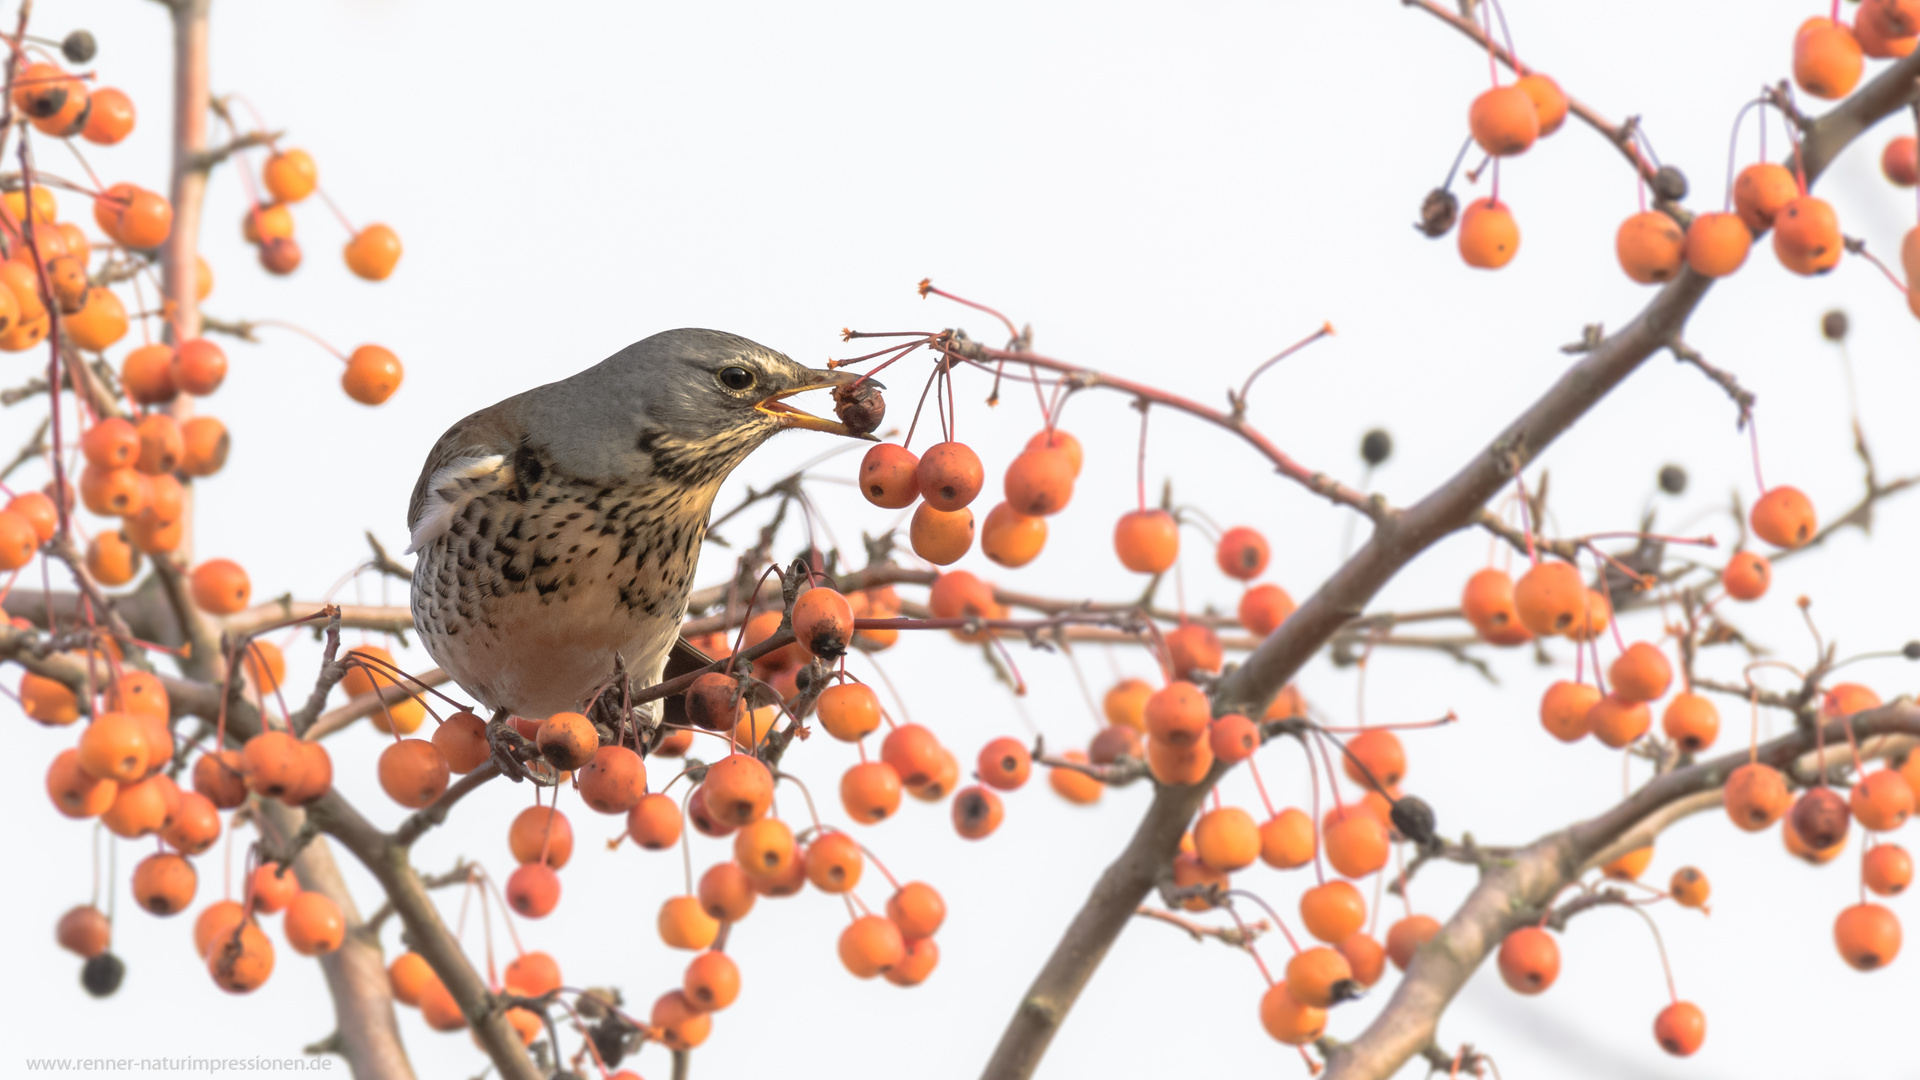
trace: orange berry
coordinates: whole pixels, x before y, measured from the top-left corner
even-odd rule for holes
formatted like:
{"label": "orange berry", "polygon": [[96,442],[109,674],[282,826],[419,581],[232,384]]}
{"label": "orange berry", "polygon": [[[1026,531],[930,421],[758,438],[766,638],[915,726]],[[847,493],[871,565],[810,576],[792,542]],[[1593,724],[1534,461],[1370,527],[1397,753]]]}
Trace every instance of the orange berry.
{"label": "orange berry", "polygon": [[124,305],[117,295],[107,288],[94,287],[87,290],[80,309],[63,320],[62,325],[70,340],[79,348],[90,351],[103,351],[122,339],[128,331],[129,321]]}
{"label": "orange berry", "polygon": [[1679,225],[1664,212],[1649,210],[1632,215],[1621,224],[1616,235],[1616,254],[1622,268],[1631,280],[1643,284],[1659,283],[1669,280],[1677,274],[1683,261],[1686,242],[1685,234]]}
{"label": "orange berry", "polygon": [[1649,706],[1643,702],[1628,701],[1613,694],[1608,694],[1597,701],[1589,710],[1587,717],[1588,727],[1597,739],[1610,748],[1618,749],[1626,747],[1641,737],[1652,727],[1652,715]]}
{"label": "orange berry", "polygon": [[396,233],[383,223],[365,227],[351,239],[344,249],[345,260],[350,270],[359,277],[372,281],[383,280],[391,274],[403,250]]}
{"label": "orange berry", "polygon": [[749,915],[759,896],[753,886],[753,880],[737,862],[728,861],[714,864],[702,876],[698,887],[699,905],[711,919],[727,922],[739,921]]}
{"label": "orange berry", "polygon": [[881,755],[883,762],[894,769],[904,786],[919,787],[934,780],[940,769],[939,753],[941,746],[929,730],[917,724],[907,724],[895,727],[883,741]]}
{"label": "orange berry", "polygon": [[250,582],[244,570],[235,562],[225,559],[213,559],[202,563],[191,572],[190,583],[192,598],[196,606],[211,614],[220,615],[234,614],[245,609],[250,598]]}
{"label": "orange berry", "polygon": [[1772,767],[1759,763],[1751,763],[1737,767],[1730,773],[1724,788],[1724,803],[1730,819],[1744,831],[1755,832],[1765,829],[1776,821],[1786,812],[1791,798],[1784,777]]}
{"label": "orange berry", "polygon": [[1852,905],[1842,911],[1834,923],[1834,937],[1837,948],[1846,962],[1857,970],[1870,971],[1883,967],[1897,957],[1902,941],[1901,925],[1893,912],[1881,905],[1869,902]]}
{"label": "orange berry", "polygon": [[0,571],[19,570],[31,561],[38,547],[39,539],[34,523],[23,515],[9,511],[0,511]]}
{"label": "orange berry", "polygon": [[1708,212],[1696,216],[1686,230],[1684,252],[1686,262],[1695,272],[1707,277],[1716,278],[1729,276],[1743,265],[1750,251],[1753,236],[1746,222],[1736,213]]}
{"label": "orange berry", "polygon": [[301,889],[296,876],[289,867],[273,863],[265,863],[256,868],[248,886],[251,905],[255,911],[266,914],[275,914],[281,912]]}
{"label": "orange berry", "polygon": [[990,511],[981,528],[981,550],[990,560],[1010,568],[1018,568],[1032,561],[1044,547],[1048,532],[1046,521],[1040,517],[1024,516],[1014,511],[1008,503],[1002,502]]}
{"label": "orange berry", "polygon": [[535,745],[542,757],[561,771],[578,770],[589,761],[599,746],[599,736],[592,723],[584,715],[573,712],[559,712],[542,720],[535,736]]}
{"label": "orange berry", "polygon": [[207,950],[207,964],[210,975],[218,986],[230,993],[244,994],[259,988],[272,973],[274,959],[272,942],[252,920],[246,920],[237,924],[232,930],[214,937]]}
{"label": "orange berry", "polygon": [[503,974],[503,985],[513,988],[524,996],[538,997],[562,986],[563,982],[557,962],[544,951],[523,952],[507,965]]}
{"label": "orange berry", "polygon": [[1915,792],[1901,774],[1888,768],[1861,775],[1852,789],[1849,801],[1852,814],[1862,827],[1875,832],[1891,832],[1905,824],[1915,809]]}
{"label": "orange berry", "polygon": [[1478,95],[1470,107],[1469,122],[1472,136],[1485,152],[1496,157],[1517,155],[1529,149],[1540,135],[1540,116],[1528,91],[1516,85],[1491,88]]}
{"label": "orange berry", "polygon": [[149,745],[148,727],[137,717],[123,712],[108,712],[97,715],[82,734],[78,746],[79,755],[78,764],[92,777],[127,784],[140,780],[146,773],[152,749]]}
{"label": "orange berry", "polygon": [[1115,527],[1114,546],[1120,560],[1127,569],[1140,573],[1159,574],[1171,568],[1177,559],[1179,546],[1178,526],[1171,514],[1159,509],[1148,509],[1129,512],[1121,517]]}
{"label": "orange berry", "polygon": [[162,412],[153,412],[142,418],[136,427],[141,443],[140,453],[135,463],[136,470],[151,476],[172,472],[177,466],[185,448],[179,425],[170,415]]}
{"label": "orange berry", "polygon": [[1710,883],[1704,874],[1696,868],[1689,866],[1675,871],[1670,880],[1669,893],[1681,906],[1696,909],[1704,909],[1711,892]]}
{"label": "orange berry", "polygon": [[1238,580],[1250,581],[1264,572],[1269,560],[1269,547],[1264,537],[1251,527],[1239,526],[1224,531],[1216,548],[1216,561],[1223,573]]}
{"label": "orange berry", "polygon": [[1151,738],[1177,746],[1184,746],[1200,740],[1207,732],[1211,717],[1211,709],[1205,694],[1195,684],[1182,680],[1175,680],[1150,696],[1144,709],[1145,731]]}
{"label": "orange berry", "polygon": [[1137,678],[1129,678],[1121,681],[1108,690],[1102,701],[1103,711],[1110,724],[1128,727],[1141,732],[1146,732],[1145,715],[1148,701],[1154,696],[1155,691],[1149,683]]}
{"label": "orange berry", "polygon": [[647,782],[645,765],[640,755],[626,746],[600,746],[579,772],[576,781],[583,800],[597,812],[608,814],[624,814],[638,805],[645,793]]}
{"label": "orange berry", "polygon": [[1913,0],[1865,0],[1855,21],[1854,31],[1865,56],[1878,59],[1891,59],[1910,55],[1920,40],[1920,5]]}
{"label": "orange berry", "polygon": [[1226,714],[1211,721],[1209,725],[1208,742],[1214,757],[1230,765],[1248,759],[1260,746],[1262,741],[1259,726],[1245,716],[1238,714]]}
{"label": "orange berry", "polygon": [[1915,135],[1901,135],[1889,141],[1882,153],[1881,164],[1883,173],[1888,180],[1897,186],[1912,187],[1920,182],[1920,149],[1917,149]]}
{"label": "orange berry", "polygon": [[522,865],[513,871],[505,884],[506,901],[517,913],[527,918],[543,918],[556,908],[560,898],[561,885],[557,875],[547,864],[535,862]]}
{"label": "orange berry", "polygon": [[941,512],[952,513],[966,507],[977,497],[984,483],[983,469],[979,458],[971,448],[963,443],[948,441],[931,446],[921,457],[916,468],[916,479],[922,497],[928,505]]}
{"label": "orange berry", "polygon": [[670,848],[679,840],[682,824],[680,812],[670,796],[659,793],[644,795],[627,814],[627,833],[642,849],[658,851]]}
{"label": "orange berry", "polygon": [[1835,685],[1823,694],[1820,708],[1822,716],[1827,719],[1841,719],[1882,706],[1882,698],[1870,688],[1857,683],[1841,683]]}
{"label": "orange berry", "polygon": [[1199,623],[1186,623],[1164,634],[1170,666],[1177,674],[1189,675],[1196,671],[1212,673],[1220,670],[1224,661],[1224,650],[1218,637],[1211,628]]}
{"label": "orange berry", "polygon": [[1891,896],[1901,894],[1912,881],[1914,874],[1913,861],[1905,849],[1894,844],[1879,844],[1870,849],[1863,860],[1862,876],[1865,886],[1877,895]]}
{"label": "orange berry", "polygon": [[77,697],[64,683],[29,672],[23,672],[18,694],[23,712],[37,722],[51,726],[63,726],[74,723],[79,717]]}
{"label": "orange berry", "polygon": [[91,426],[83,433],[80,443],[82,452],[87,462],[102,469],[129,468],[138,460],[141,448],[141,436],[133,423],[123,418],[109,417]]}
{"label": "orange berry", "polygon": [[1311,819],[1300,809],[1288,808],[1271,818],[1260,827],[1261,859],[1270,866],[1280,869],[1292,869],[1304,866],[1312,861],[1318,842]]}
{"label": "orange berry", "polygon": [[837,951],[843,964],[856,978],[869,979],[886,972],[905,958],[905,941],[898,927],[886,917],[868,914],[857,919],[840,934]]}
{"label": "orange berry", "polygon": [[365,405],[374,406],[382,404],[396,392],[403,379],[403,368],[396,355],[389,350],[377,345],[360,345],[350,355],[341,379],[343,389],[350,398]]}
{"label": "orange berry", "polygon": [[82,768],[78,749],[67,749],[59,753],[50,765],[46,777],[46,789],[57,810],[66,817],[79,819],[96,817],[110,809],[116,800],[120,786],[117,781],[97,778]]}
{"label": "orange berry", "polygon": [[110,945],[111,927],[105,915],[90,904],[74,907],[63,915],[56,927],[56,939],[61,946],[88,960],[107,951]]}
{"label": "orange berry", "polygon": [[807,848],[804,857],[804,868],[807,879],[824,892],[835,894],[848,892],[857,885],[862,875],[863,857],[859,844],[845,833],[831,832],[822,835]]}
{"label": "orange berry", "polygon": [[1274,632],[1295,609],[1293,600],[1279,585],[1263,584],[1251,588],[1244,592],[1238,606],[1237,615],[1239,621],[1250,632],[1259,637],[1264,637]]}
{"label": "orange berry", "polygon": [[1330,810],[1322,821],[1327,859],[1340,874],[1352,878],[1359,878],[1384,868],[1391,852],[1389,827],[1377,817],[1354,805]]}
{"label": "orange berry", "polygon": [[1514,85],[1526,93],[1533,104],[1537,119],[1539,137],[1543,138],[1552,134],[1561,127],[1568,113],[1570,104],[1565,94],[1553,79],[1543,74],[1533,73],[1519,78]]}
{"label": "orange berry", "polygon": [[1838,847],[1845,839],[1851,823],[1851,814],[1845,801],[1825,785],[1807,789],[1794,803],[1787,819],[1787,826],[1810,852],[1821,853]]}
{"label": "orange berry", "polygon": [[1376,728],[1362,731],[1346,743],[1346,754],[1342,759],[1343,769],[1352,781],[1363,786],[1371,786],[1367,776],[1369,771],[1374,782],[1389,788],[1397,788],[1406,774],[1406,757],[1401,741],[1390,731]]}
{"label": "orange berry", "polygon": [[1188,786],[1199,783],[1208,775],[1214,760],[1208,739],[1196,739],[1186,744],[1176,744],[1163,739],[1148,738],[1146,749],[1150,772],[1158,783],[1169,786]]}
{"label": "orange berry", "polygon": [[1864,67],[1863,51],[1851,28],[1822,16],[1805,21],[1795,36],[1792,69],[1795,83],[1812,96],[1828,100],[1837,100],[1850,94],[1860,80]]}
{"label": "orange berry", "polygon": [[291,149],[271,155],[261,170],[264,185],[275,200],[281,203],[296,203],[306,198],[317,188],[317,167],[308,153],[299,149]]}
{"label": "orange berry", "polygon": [[1335,946],[1347,960],[1352,970],[1354,979],[1361,987],[1370,987],[1377,983],[1383,974],[1386,966],[1385,950],[1379,942],[1364,932],[1356,932]]}
{"label": "orange berry", "polygon": [[999,790],[1015,790],[1024,785],[1030,774],[1032,760],[1029,751],[1017,738],[1001,737],[988,742],[980,751],[977,763],[978,775],[982,782]]}
{"label": "orange berry", "polygon": [[792,612],[792,626],[796,641],[814,657],[828,661],[835,661],[845,654],[853,633],[854,616],[847,598],[835,589],[817,586],[801,594],[795,603]]}
{"label": "orange berry", "polygon": [[1807,276],[1825,273],[1837,266],[1844,249],[1843,237],[1831,204],[1812,196],[1800,196],[1788,202],[1775,216],[1773,247],[1783,266],[1795,273]]}
{"label": "orange berry", "polygon": [[6,512],[17,514],[29,522],[33,528],[38,543],[44,544],[52,539],[58,528],[58,511],[52,499],[42,492],[27,491],[13,497],[5,506]]}
{"label": "orange berry", "polygon": [[300,954],[310,956],[326,954],[337,950],[344,941],[345,925],[340,910],[333,900],[319,892],[301,891],[288,903],[282,927],[290,945]]}
{"label": "orange berry", "polygon": [[1078,471],[1078,465],[1063,449],[1041,448],[1026,449],[1014,459],[1004,474],[1005,502],[1013,512],[1026,517],[1044,517],[1057,513],[1066,507],[1072,496],[1073,483]]}
{"label": "orange berry", "polygon": [[1652,845],[1627,851],[1601,868],[1603,875],[1611,880],[1624,881],[1637,880],[1649,865],[1654,853]]}
{"label": "orange berry", "polygon": [[1559,561],[1544,561],[1534,565],[1521,577],[1514,590],[1515,609],[1528,631],[1541,636],[1565,633],[1583,621],[1586,610],[1586,588],[1573,564]]}
{"label": "orange berry", "polygon": [[1765,595],[1771,583],[1771,564],[1765,557],[1753,552],[1744,550],[1733,553],[1722,573],[1722,584],[1728,595],[1738,601],[1753,601]]}
{"label": "orange berry", "polygon": [[1817,532],[1817,521],[1813,505],[1802,492],[1790,486],[1777,486],[1767,491],[1754,505],[1748,518],[1755,535],[1776,546],[1791,549],[1805,545]]}
{"label": "orange berry", "polygon": [[1520,233],[1516,222],[1507,206],[1496,199],[1475,199],[1469,202],[1461,218],[1458,233],[1458,245],[1461,256],[1469,266],[1484,269],[1499,269],[1508,264],[1517,253],[1520,242]]}
{"label": "orange berry", "polygon": [[[173,400],[179,392],[172,380],[172,365],[174,350],[168,345],[149,345],[131,350],[122,362],[121,379],[123,385],[136,402],[145,405],[164,404]],[[4,278],[6,270],[4,265],[0,265],[0,278]]]}
{"label": "orange berry", "polygon": [[152,914],[164,916],[178,913],[190,905],[197,887],[197,875],[189,861],[178,854],[160,853],[146,857],[138,864],[132,876],[132,890],[137,903]]}
{"label": "orange berry", "polygon": [[1543,696],[1540,707],[1540,716],[1543,727],[1556,738],[1567,743],[1577,742],[1591,732],[1590,713],[1603,697],[1598,689],[1584,684],[1561,680],[1551,685]]}
{"label": "orange berry", "polygon": [[745,825],[765,815],[771,803],[773,786],[772,776],[765,765],[752,756],[736,753],[723,758],[709,767],[706,778],[701,787],[705,808],[718,821],[735,826]]}
{"label": "orange berry", "polygon": [[92,92],[90,105],[85,122],[80,132],[82,138],[98,145],[114,145],[124,139],[135,126],[135,111],[131,101],[125,93],[117,89],[103,87]]}
{"label": "orange berry", "polygon": [[863,458],[860,470],[860,490],[870,503],[886,509],[901,509],[911,505],[920,495],[917,473],[919,458],[900,445],[880,442],[868,450]]}
{"label": "orange berry", "polygon": [[[1077,770],[1058,767],[1049,767],[1048,778],[1050,789],[1074,805],[1090,805],[1098,801],[1104,793],[1105,785],[1099,780]],[[1060,755],[1063,760],[1085,764],[1089,761],[1087,753],[1071,748]]]}
{"label": "orange berry", "polygon": [[1260,1016],[1263,1027],[1276,1040],[1289,1045],[1303,1046],[1318,1039],[1325,1032],[1326,1014],[1323,1009],[1302,1003],[1289,989],[1286,981],[1274,983],[1263,995],[1260,1004]]}
{"label": "orange berry", "polygon": [[930,939],[906,941],[904,958],[882,974],[887,981],[896,986],[909,987],[918,985],[929,977],[938,962],[939,952],[937,944]]}
{"label": "orange berry", "polygon": [[1739,173],[1735,183],[1734,194],[1735,209],[1752,234],[1760,234],[1772,227],[1775,217],[1786,205],[1800,194],[1798,183],[1792,172],[1778,164],[1763,162],[1748,166]]}
{"label": "orange berry", "polygon": [[863,683],[843,682],[831,686],[821,693],[816,704],[817,715],[823,728],[836,739],[848,742],[856,742],[879,727],[881,719],[881,709],[877,696],[872,688]]}
{"label": "orange berry", "polygon": [[228,361],[223,349],[204,338],[192,338],[180,344],[171,359],[171,376],[174,386],[180,391],[197,396],[205,396],[214,393],[225,379],[228,369]]}
{"label": "orange berry", "polygon": [[1327,946],[1316,946],[1297,952],[1287,963],[1284,981],[1290,994],[1301,1004],[1317,1008],[1325,1008],[1358,995],[1358,985],[1354,978],[1351,964],[1341,951]]}
{"label": "orange berry", "polygon": [[972,511],[964,507],[951,512],[941,511],[928,502],[923,502],[915,511],[910,522],[909,539],[915,554],[939,566],[950,565],[964,555],[973,544],[974,522]]}
{"label": "orange berry", "polygon": [[1700,1048],[1705,1036],[1705,1020],[1703,1012],[1691,1003],[1680,1001],[1669,1005],[1657,1015],[1654,1027],[1655,1038],[1659,1045],[1670,1054],[1681,1057],[1689,1056]]}
{"label": "orange berry", "polygon": [[660,1041],[671,1051],[686,1051],[698,1046],[706,1040],[711,1030],[711,1017],[688,1000],[682,991],[675,990],[656,1000],[649,1016],[650,1024],[661,1031]]}
{"label": "orange berry", "polygon": [[735,860],[750,877],[759,880],[775,879],[786,875],[798,856],[792,829],[778,818],[766,817],[745,825],[735,834],[733,847]]}
{"label": "orange berry", "polygon": [[1538,926],[1524,926],[1508,934],[1499,949],[1497,962],[1503,981],[1514,991],[1528,996],[1546,991],[1558,978],[1561,961],[1557,942],[1547,930]]}
{"label": "orange berry", "polygon": [[1702,696],[1684,691],[1670,701],[1662,715],[1662,727],[1665,734],[1687,753],[1697,753],[1711,746],[1717,738],[1720,722],[1718,711],[1711,701]]}
{"label": "orange berry", "polygon": [[671,949],[706,949],[720,933],[720,922],[709,915],[697,897],[677,896],[661,904],[659,919],[654,921],[662,941]]}
{"label": "orange berry", "polygon": [[1330,944],[1336,944],[1358,931],[1365,921],[1366,905],[1360,893],[1349,881],[1333,880],[1309,889],[1301,896],[1300,909],[1303,922],[1311,936]]}
{"label": "orange berry", "polygon": [[1613,684],[1612,694],[1627,701],[1649,702],[1663,697],[1671,682],[1672,670],[1670,663],[1658,647],[1646,642],[1637,642],[1627,648],[1609,667],[1609,676]]}
{"label": "orange berry", "polygon": [[1414,914],[1396,921],[1389,931],[1385,947],[1388,956],[1397,969],[1405,971],[1410,964],[1415,953],[1441,931],[1438,921],[1424,914]]}
{"label": "orange berry", "polygon": [[570,823],[564,814],[547,806],[534,806],[522,810],[510,825],[508,836],[509,849],[517,863],[526,864],[544,859],[546,864],[556,869],[564,867],[569,860],[573,845],[573,834]]}
{"label": "orange berry", "polygon": [[943,899],[938,891],[923,882],[908,882],[890,896],[886,906],[888,918],[894,922],[908,942],[929,938],[936,932],[944,921],[946,909]]}
{"label": "orange berry", "polygon": [[1201,815],[1192,830],[1197,855],[1208,868],[1223,872],[1237,871],[1251,865],[1259,856],[1261,847],[1259,830],[1251,816],[1244,810],[1230,806],[1211,810]]}
{"label": "orange berry", "polygon": [[697,956],[689,964],[683,976],[682,993],[691,1004],[703,1011],[710,1012],[722,1010],[736,1000],[740,989],[740,976],[737,964],[724,952],[708,951]]}
{"label": "orange berry", "polygon": [[259,244],[272,239],[291,238],[295,228],[293,216],[286,207],[277,203],[255,204],[244,213],[242,221],[242,234],[245,242]]}
{"label": "orange berry", "polygon": [[973,840],[983,839],[997,829],[1003,817],[1004,809],[1000,799],[991,789],[979,786],[970,786],[955,793],[952,805],[952,818],[956,830],[962,837]]}
{"label": "orange berry", "polygon": [[193,790],[209,799],[219,809],[232,809],[244,803],[248,790],[243,772],[243,758],[239,751],[223,750],[213,753],[204,753],[196,760],[192,780]]}
{"label": "orange berry", "polygon": [[102,822],[113,834],[130,839],[157,833],[165,824],[178,803],[179,790],[166,773],[155,773],[136,783],[121,784],[112,804],[101,816]]}
{"label": "orange berry", "polygon": [[449,771],[447,760],[432,743],[422,739],[406,739],[390,744],[381,754],[378,765],[379,782],[388,795],[403,806],[418,809],[429,805],[440,798],[448,785]]}
{"label": "orange berry", "polygon": [[1515,645],[1531,640],[1532,634],[1521,621],[1514,600],[1514,582],[1505,571],[1487,567],[1471,576],[1462,592],[1461,603],[1462,613],[1482,639],[1496,645]]}

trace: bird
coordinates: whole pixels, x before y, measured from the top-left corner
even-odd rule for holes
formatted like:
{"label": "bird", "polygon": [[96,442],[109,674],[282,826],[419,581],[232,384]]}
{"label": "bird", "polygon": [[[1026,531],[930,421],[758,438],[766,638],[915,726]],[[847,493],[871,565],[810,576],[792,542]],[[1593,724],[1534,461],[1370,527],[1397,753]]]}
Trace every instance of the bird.
{"label": "bird", "polygon": [[629,673],[641,688],[660,681],[678,641],[697,560],[717,491],[730,473],[773,435],[793,428],[871,439],[838,421],[812,415],[786,403],[795,394],[850,385],[860,379],[854,372],[812,369],[745,337],[710,329],[684,328],[656,333],[569,377],[510,397],[455,422],[432,446],[412,492],[407,517],[413,568],[411,603],[414,625],[428,654],[465,692],[493,713],[485,729],[497,765],[518,782],[531,745],[509,725],[513,715],[534,719],[578,709],[618,671]]}

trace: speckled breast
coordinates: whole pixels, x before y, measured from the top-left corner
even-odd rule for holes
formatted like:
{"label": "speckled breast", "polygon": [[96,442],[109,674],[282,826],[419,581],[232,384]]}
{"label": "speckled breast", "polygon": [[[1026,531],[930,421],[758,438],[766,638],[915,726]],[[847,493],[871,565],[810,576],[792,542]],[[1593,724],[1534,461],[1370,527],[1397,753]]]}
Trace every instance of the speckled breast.
{"label": "speckled breast", "polygon": [[657,681],[684,610],[713,492],[671,484],[616,488],[547,474],[529,484],[522,468],[520,484],[508,485],[468,501],[444,534],[421,551],[414,573],[412,607],[416,627],[430,656],[484,706],[536,718],[578,707],[613,676],[615,653],[642,685]]}

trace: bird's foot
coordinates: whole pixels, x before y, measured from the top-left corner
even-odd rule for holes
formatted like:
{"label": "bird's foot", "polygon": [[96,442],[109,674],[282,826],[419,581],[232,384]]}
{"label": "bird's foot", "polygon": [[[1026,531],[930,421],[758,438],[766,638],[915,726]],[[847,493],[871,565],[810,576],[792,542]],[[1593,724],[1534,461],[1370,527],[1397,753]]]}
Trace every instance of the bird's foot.
{"label": "bird's foot", "polygon": [[516,782],[524,781],[530,775],[522,762],[533,759],[535,753],[532,743],[512,727],[509,715],[504,710],[496,713],[486,727],[486,734],[492,757],[502,774]]}

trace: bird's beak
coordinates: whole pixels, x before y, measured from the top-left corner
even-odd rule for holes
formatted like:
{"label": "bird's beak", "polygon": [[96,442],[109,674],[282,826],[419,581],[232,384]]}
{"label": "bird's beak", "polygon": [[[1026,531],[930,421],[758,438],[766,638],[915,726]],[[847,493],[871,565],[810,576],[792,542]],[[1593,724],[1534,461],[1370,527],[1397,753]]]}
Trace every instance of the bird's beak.
{"label": "bird's beak", "polygon": [[780,392],[760,402],[755,408],[773,418],[781,427],[814,430],[872,441],[879,441],[870,434],[857,434],[838,421],[812,415],[787,404],[783,399],[813,390],[834,388],[854,383],[860,379],[860,373],[842,370],[829,371],[809,369],[810,380],[803,385]]}

